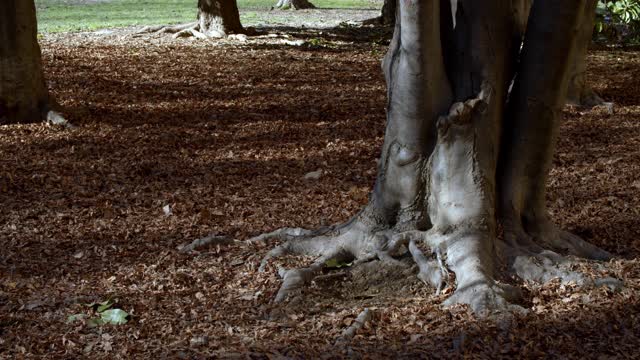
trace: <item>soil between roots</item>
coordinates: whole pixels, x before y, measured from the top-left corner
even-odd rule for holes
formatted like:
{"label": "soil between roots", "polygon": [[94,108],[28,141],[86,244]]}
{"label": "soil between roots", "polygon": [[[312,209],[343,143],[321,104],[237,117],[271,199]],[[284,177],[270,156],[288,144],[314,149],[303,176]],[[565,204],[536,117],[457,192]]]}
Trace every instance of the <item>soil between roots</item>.
{"label": "soil between roots", "polygon": [[[441,310],[442,296],[437,297],[415,277],[367,270],[367,264],[342,277],[317,279],[297,304],[283,303],[281,317],[269,318],[275,307],[271,302],[280,284],[274,265],[293,267],[310,261],[304,258],[282,258],[261,274],[256,271],[261,258],[273,245],[212,247],[188,256],[175,250],[180,245],[214,232],[240,239],[285,226],[315,227],[346,221],[364,204],[375,177],[375,168],[384,129],[385,90],[379,63],[385,50],[383,32],[364,33],[347,27],[302,46],[285,45],[278,39],[251,40],[247,43],[135,39],[117,31],[106,37],[82,34],[45,36],[42,43],[49,87],[78,129],[65,130],[39,125],[0,127],[0,245],[0,358],[39,354],[48,357],[132,358],[232,356],[242,354],[316,357],[333,355],[454,357],[466,354],[477,356],[564,356],[568,357],[633,356],[640,343],[640,195],[640,53],[620,51],[594,51],[589,58],[591,82],[604,99],[619,104],[612,116],[603,107],[588,111],[568,108],[551,176],[549,199],[554,221],[618,257],[606,269],[584,268],[585,272],[602,273],[623,279],[627,288],[620,292],[575,289],[555,283],[526,289],[526,305],[532,312],[507,325],[475,320],[463,307]],[[129,325],[90,328],[80,323],[66,324],[67,316],[90,311],[83,304],[114,297],[133,317]],[[332,344],[366,306],[375,314],[353,340],[350,354]],[[322,169],[320,180],[304,180],[304,174]],[[308,31],[291,35],[303,39],[320,38]],[[172,215],[166,216],[162,208],[168,205]],[[206,345],[192,340],[206,337]]]}

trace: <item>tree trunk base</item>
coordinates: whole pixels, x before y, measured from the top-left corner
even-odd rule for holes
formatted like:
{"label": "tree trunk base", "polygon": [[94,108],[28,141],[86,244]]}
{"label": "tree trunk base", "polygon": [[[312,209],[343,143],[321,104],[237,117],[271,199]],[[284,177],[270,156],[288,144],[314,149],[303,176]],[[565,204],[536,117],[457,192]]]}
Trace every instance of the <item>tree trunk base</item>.
{"label": "tree trunk base", "polygon": [[11,124],[22,124],[44,122],[50,125],[68,128],[75,128],[75,126],[68,121],[62,114],[57,111],[50,109],[53,107],[47,104],[52,100],[47,100],[44,105],[26,109],[21,109],[15,113],[20,114],[18,115],[9,113],[4,115],[0,110],[0,125]]}
{"label": "tree trunk base", "polygon": [[276,5],[274,5],[271,9],[283,10],[287,10],[294,9],[292,10],[310,9],[314,9],[317,7],[307,0],[279,0]]}
{"label": "tree trunk base", "polygon": [[[503,241],[496,238],[494,214],[487,212],[493,200],[489,195],[490,186],[481,170],[481,155],[478,151],[479,130],[491,101],[491,88],[484,88],[477,98],[453,105],[448,116],[440,117],[437,126],[437,143],[429,159],[417,161],[415,165],[428,189],[426,208],[420,200],[399,213],[392,222],[377,216],[380,212],[373,201],[345,225],[315,231],[287,228],[253,238],[251,242],[275,239],[286,241],[267,253],[260,266],[260,272],[265,270],[269,260],[289,254],[313,256],[318,259],[308,267],[297,269],[278,269],[283,281],[274,302],[281,302],[309,284],[331,262],[360,264],[378,259],[381,263],[400,264],[399,257],[410,254],[418,269],[417,278],[440,293],[445,286],[456,287],[453,293],[443,305],[466,304],[477,314],[482,316],[514,311],[526,311],[516,303],[522,298],[520,288],[501,282],[496,274],[500,265],[507,265],[507,273],[498,275],[517,275],[521,280],[543,283],[556,279],[581,286],[601,286],[621,287],[621,282],[610,278],[594,280],[572,269],[577,260],[564,257],[551,250],[565,251],[572,255],[599,260],[608,260],[611,255],[574,235],[559,230],[543,216],[537,224],[527,224],[529,232],[518,222],[502,219],[505,235]],[[427,211],[432,225],[427,231],[416,229],[422,221],[415,214]],[[455,278],[455,285],[450,279]]]}
{"label": "tree trunk base", "polygon": [[250,36],[255,34],[248,28],[239,32],[235,32],[232,34],[228,34],[222,31],[210,30],[202,33],[199,22],[192,22],[183,24],[175,25],[148,26],[135,33],[134,36],[138,37],[147,34],[172,34],[173,39],[184,38],[209,39],[218,39],[236,36],[240,40],[246,39],[246,36]]}
{"label": "tree trunk base", "polygon": [[58,112],[56,111],[51,110],[47,112],[45,120],[46,123],[53,126],[58,126],[70,129],[75,128],[77,127],[71,123],[66,119]]}
{"label": "tree trunk base", "polygon": [[[441,294],[443,289],[450,287],[455,288],[453,294],[442,303],[446,307],[462,304],[468,305],[478,316],[488,316],[508,312],[526,313],[526,309],[517,304],[523,299],[520,287],[501,282],[488,271],[492,265],[485,262],[473,245],[482,243],[482,231],[463,234],[458,233],[443,235],[432,230],[400,232],[392,230],[376,231],[357,216],[350,222],[335,229],[314,231],[302,229],[285,228],[253,238],[249,242],[265,242],[269,240],[281,240],[285,242],[267,253],[260,265],[261,273],[267,269],[269,261],[285,255],[300,255],[317,257],[309,267],[291,269],[277,268],[283,283],[274,299],[276,303],[299,296],[301,291],[326,269],[338,264],[351,263],[351,271],[365,263],[378,260],[375,266],[379,268],[386,265],[396,266],[400,269],[407,269],[407,265],[399,259],[409,253],[418,269],[417,276],[425,285],[433,288],[436,295]],[[507,275],[514,275],[522,281],[541,285],[554,281],[586,288],[605,286],[615,291],[623,287],[622,281],[608,277],[595,279],[573,269],[578,265],[589,265],[588,261],[571,256],[564,256],[532,242],[527,245],[510,245],[499,241],[499,250],[507,266]],[[580,249],[574,252],[602,258],[603,251],[571,234],[562,231],[557,238],[548,240],[557,246],[563,243],[567,248]]]}
{"label": "tree trunk base", "polygon": [[145,27],[135,34],[138,36],[144,34],[173,34],[172,38],[183,38],[194,37],[198,39],[221,38],[225,37],[227,35],[219,31],[218,33],[213,32],[206,35],[200,31],[200,26],[199,22],[191,22],[193,23],[188,23],[176,25],[171,25],[151,26]]}
{"label": "tree trunk base", "polygon": [[582,107],[591,108],[597,106],[607,105],[607,102],[598,95],[594,90],[587,86],[585,86],[576,94],[572,94],[570,93],[567,100],[567,104]]}

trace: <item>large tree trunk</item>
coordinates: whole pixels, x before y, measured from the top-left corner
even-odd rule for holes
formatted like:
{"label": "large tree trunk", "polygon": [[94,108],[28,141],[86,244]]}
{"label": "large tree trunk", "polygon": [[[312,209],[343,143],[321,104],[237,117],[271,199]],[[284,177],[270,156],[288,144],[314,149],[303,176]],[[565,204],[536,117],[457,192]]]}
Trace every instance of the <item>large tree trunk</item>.
{"label": "large tree trunk", "polygon": [[[574,55],[570,64],[570,76],[568,86],[567,99],[567,103],[580,106],[594,106],[603,104],[604,100],[595,93],[587,83],[586,78],[586,58],[589,46],[592,40],[596,11],[598,0],[585,0],[587,3],[583,10],[583,14],[580,15],[581,20],[577,31],[576,40],[576,50]],[[529,14],[533,0],[514,0],[514,6],[518,27],[523,35],[526,27]]]}
{"label": "large tree trunk", "polygon": [[279,9],[283,10],[288,9],[294,9],[296,10],[301,9],[312,9],[316,8],[312,3],[307,0],[279,0],[274,7],[275,9]]}
{"label": "large tree trunk", "polygon": [[[315,276],[329,259],[391,262],[407,248],[419,267],[418,278],[439,289],[448,278],[448,272],[455,272],[456,290],[446,303],[467,303],[477,312],[508,309],[518,296],[517,288],[501,283],[498,269],[504,268],[526,280],[547,281],[554,278],[588,285],[590,280],[568,268],[566,260],[552,249],[590,258],[607,259],[609,254],[568,233],[558,230],[548,218],[545,203],[545,189],[570,75],[570,60],[577,52],[575,35],[588,12],[584,0],[535,0],[520,52],[522,39],[512,0],[477,1],[473,0],[442,1],[438,0],[400,0],[393,39],[383,65],[388,90],[387,125],[377,179],[368,205],[347,224],[318,231],[284,229],[256,238],[262,240],[272,237],[290,239],[269,253],[261,265],[263,270],[269,259],[287,253],[315,255],[320,259],[307,268],[283,271],[283,284],[275,300],[281,301]],[[497,238],[498,220],[504,226],[504,238]]]}
{"label": "large tree trunk", "polygon": [[243,28],[240,21],[236,0],[198,0],[198,15],[199,31],[209,37],[222,37],[230,34],[243,32]]}
{"label": "large tree trunk", "polygon": [[15,123],[24,123],[42,121],[49,109],[49,98],[42,69],[40,48],[37,42],[37,30],[35,8],[33,0],[1,0],[0,5],[0,124]]}

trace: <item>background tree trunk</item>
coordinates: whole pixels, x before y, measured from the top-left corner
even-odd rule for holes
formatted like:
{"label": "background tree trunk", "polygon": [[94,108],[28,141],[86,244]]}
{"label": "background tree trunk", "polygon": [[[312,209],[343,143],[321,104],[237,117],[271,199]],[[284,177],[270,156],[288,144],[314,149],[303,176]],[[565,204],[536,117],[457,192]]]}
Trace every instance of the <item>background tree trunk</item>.
{"label": "background tree trunk", "polygon": [[222,37],[228,34],[237,33],[242,33],[244,30],[241,24],[236,0],[198,0],[198,13],[199,31],[209,37]]}
{"label": "background tree trunk", "polygon": [[[583,13],[579,15],[581,20],[576,38],[576,50],[574,55],[570,64],[570,76],[568,84],[567,103],[574,105],[585,106],[594,106],[603,104],[604,100],[597,95],[586,82],[586,58],[588,50],[592,40],[596,11],[598,0],[587,0],[587,5],[582,9]],[[524,35],[533,0],[513,0],[516,22],[523,37]]]}
{"label": "background tree trunk", "polygon": [[597,95],[586,82],[586,57],[589,46],[592,40],[596,11],[598,0],[587,0],[588,4],[582,17],[578,35],[576,39],[576,52],[571,65],[571,72],[567,96],[568,103],[576,105],[593,106],[604,104],[604,100]]}
{"label": "background tree trunk", "polygon": [[394,26],[396,22],[396,15],[398,4],[398,0],[385,0],[381,11],[381,15],[377,17],[363,21],[363,25],[373,25]]}
{"label": "background tree trunk", "polygon": [[49,98],[42,69],[40,48],[37,42],[37,27],[34,0],[1,0],[0,5],[0,124],[13,123],[22,123],[42,121],[49,109]]}
{"label": "background tree trunk", "polygon": [[283,10],[288,9],[312,9],[316,8],[312,3],[307,0],[279,0],[275,6],[274,7],[275,9],[279,9]]}
{"label": "background tree trunk", "polygon": [[397,0],[385,0],[382,8],[381,19],[383,25],[387,25],[394,26],[396,18]]}

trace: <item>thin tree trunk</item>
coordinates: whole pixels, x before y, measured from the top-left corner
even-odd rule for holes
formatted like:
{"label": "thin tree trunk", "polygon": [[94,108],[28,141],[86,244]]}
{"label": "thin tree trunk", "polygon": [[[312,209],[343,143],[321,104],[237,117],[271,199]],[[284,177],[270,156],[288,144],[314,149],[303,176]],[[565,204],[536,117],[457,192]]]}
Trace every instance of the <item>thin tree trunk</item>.
{"label": "thin tree trunk", "polygon": [[198,13],[199,31],[209,37],[221,37],[235,33],[242,33],[244,30],[241,24],[236,0],[198,0]]}
{"label": "thin tree trunk", "polygon": [[13,123],[22,123],[42,121],[49,109],[49,98],[42,69],[40,48],[37,42],[37,30],[35,8],[33,0],[1,0],[0,5],[0,124]]}
{"label": "thin tree trunk", "polygon": [[312,9],[316,8],[312,3],[307,0],[279,0],[274,7],[276,9],[286,10],[287,9],[293,9],[297,10],[302,9]]}

